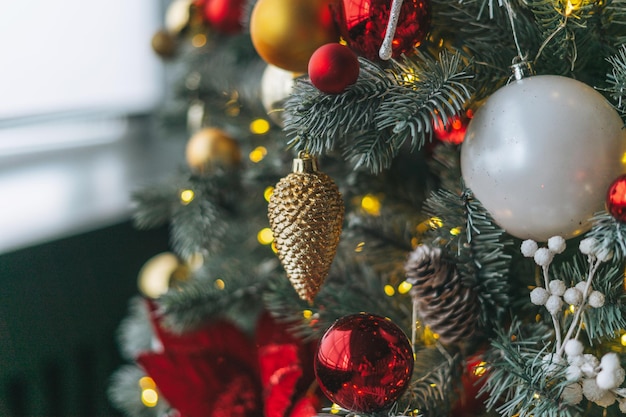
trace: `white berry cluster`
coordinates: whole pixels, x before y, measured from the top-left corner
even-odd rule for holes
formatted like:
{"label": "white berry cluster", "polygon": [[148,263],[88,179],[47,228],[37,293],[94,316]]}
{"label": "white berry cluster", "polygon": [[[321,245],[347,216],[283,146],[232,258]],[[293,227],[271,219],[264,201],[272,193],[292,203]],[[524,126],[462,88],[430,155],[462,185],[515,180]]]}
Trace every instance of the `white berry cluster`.
{"label": "white berry cluster", "polygon": [[607,407],[618,401],[621,412],[626,412],[626,401],[623,390],[618,387],[625,381],[626,373],[620,363],[618,355],[612,352],[604,355],[600,360],[592,354],[584,354],[582,342],[573,339],[566,342],[565,347],[565,352],[567,359],[566,380],[571,383],[562,391],[562,399],[566,402],[572,404],[579,404],[584,398],[602,407]]}
{"label": "white berry cluster", "polygon": [[[534,288],[530,294],[532,304],[545,306],[548,311],[554,316],[562,310],[564,303],[578,307],[585,302],[590,306],[594,308],[603,307],[605,300],[604,294],[598,291],[593,291],[590,284],[586,281],[582,281],[578,283],[573,287],[567,288],[564,282],[560,280],[549,280],[547,288],[539,287]],[[537,242],[529,239],[522,242],[521,247],[522,254],[526,257],[532,257],[536,264],[547,269],[554,259],[554,255],[562,253],[566,249],[566,244],[564,238],[560,236],[553,236],[548,241],[547,247],[539,248]],[[596,241],[592,237],[582,240],[579,248],[583,254],[590,256],[599,256],[594,252],[598,245]],[[606,257],[606,252],[602,254]]]}

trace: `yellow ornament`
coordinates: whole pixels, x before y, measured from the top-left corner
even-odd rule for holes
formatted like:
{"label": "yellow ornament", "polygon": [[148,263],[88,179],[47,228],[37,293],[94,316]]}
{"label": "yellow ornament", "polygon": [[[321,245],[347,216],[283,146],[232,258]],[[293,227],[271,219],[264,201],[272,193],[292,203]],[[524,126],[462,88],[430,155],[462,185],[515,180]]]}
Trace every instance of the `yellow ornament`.
{"label": "yellow ornament", "polygon": [[340,39],[333,20],[330,8],[330,0],[259,0],[254,6],[250,19],[250,35],[255,48],[259,55],[268,63],[288,71],[306,73],[309,59],[317,48],[327,43],[336,42]]}
{"label": "yellow ornament", "polygon": [[151,40],[151,45],[153,49],[160,57],[165,58],[170,58],[175,55],[177,48],[177,41],[172,34],[165,30],[158,30],[153,36]]}
{"label": "yellow ornament", "polygon": [[279,257],[288,277],[301,299],[312,302],[329,272],[333,260],[335,256],[341,235],[345,209],[342,197],[336,185],[330,177],[318,170],[316,160],[308,155],[302,155],[294,160],[293,172],[278,182],[270,199],[268,210],[269,219]]}
{"label": "yellow ornament", "polygon": [[221,129],[213,128],[203,128],[194,134],[189,140],[186,146],[186,158],[188,166],[193,170],[202,173],[208,172],[216,168],[233,168],[239,165],[242,157],[240,147],[238,142]]}
{"label": "yellow ornament", "polygon": [[182,263],[176,255],[170,252],[164,252],[151,257],[143,266],[138,275],[138,287],[140,292],[145,296],[149,298],[155,299],[164,294],[172,287],[189,279],[190,273],[189,267]]}

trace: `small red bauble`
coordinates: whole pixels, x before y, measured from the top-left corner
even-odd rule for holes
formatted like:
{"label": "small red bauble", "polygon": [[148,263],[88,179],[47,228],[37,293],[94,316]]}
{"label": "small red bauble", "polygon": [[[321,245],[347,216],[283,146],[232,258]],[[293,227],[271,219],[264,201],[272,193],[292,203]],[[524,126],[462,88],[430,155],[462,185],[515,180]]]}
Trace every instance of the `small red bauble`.
{"label": "small red bauble", "polygon": [[[334,8],[334,17],[340,29],[341,35],[352,49],[362,56],[373,61],[379,60],[379,50],[385,35],[390,14],[392,0],[340,0]],[[405,53],[410,53],[426,36],[430,27],[431,13],[429,3],[425,0],[404,0],[402,4],[395,34],[392,44],[392,57],[396,58]]]}
{"label": "small red bauble", "polygon": [[312,84],[322,92],[330,94],[337,94],[343,92],[346,87],[356,82],[359,74],[360,66],[356,54],[347,47],[337,43],[331,43],[320,46],[312,55],[308,64],[308,72]]}
{"label": "small red bauble", "polygon": [[350,411],[367,413],[382,410],[392,405],[407,388],[412,375],[414,362],[413,352],[407,337],[399,327],[386,318],[371,314],[361,313],[340,318],[328,329],[320,341],[314,363],[317,380],[323,393],[333,402]]}
{"label": "small red bauble", "polygon": [[617,178],[610,186],[607,193],[606,203],[607,211],[616,219],[621,222],[626,222],[626,173]]}
{"label": "small red bauble", "polygon": [[203,7],[203,15],[206,22],[217,31],[226,34],[232,34],[240,32],[242,28],[241,23],[245,2],[245,0],[205,0]]}

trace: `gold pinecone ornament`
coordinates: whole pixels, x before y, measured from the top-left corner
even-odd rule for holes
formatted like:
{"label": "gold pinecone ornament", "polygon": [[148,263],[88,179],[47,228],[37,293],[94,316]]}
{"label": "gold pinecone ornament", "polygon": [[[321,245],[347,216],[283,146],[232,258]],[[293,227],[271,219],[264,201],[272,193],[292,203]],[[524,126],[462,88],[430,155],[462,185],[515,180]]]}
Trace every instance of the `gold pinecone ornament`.
{"label": "gold pinecone ornament", "polygon": [[338,246],[342,229],[345,208],[342,197],[334,181],[325,173],[318,171],[316,158],[302,152],[293,162],[293,172],[280,180],[275,187],[268,206],[268,215],[279,257],[289,279],[299,296],[304,300],[312,302],[328,274]]}
{"label": "gold pinecone ornament", "polygon": [[427,245],[421,245],[409,254],[405,267],[407,282],[412,283],[411,294],[413,301],[416,305],[418,313],[424,323],[429,326],[434,333],[438,334],[440,342],[444,344],[457,344],[469,341],[478,332],[480,316],[480,308],[478,298],[473,289],[463,285],[455,265],[451,263],[441,259],[441,249],[431,247]]}

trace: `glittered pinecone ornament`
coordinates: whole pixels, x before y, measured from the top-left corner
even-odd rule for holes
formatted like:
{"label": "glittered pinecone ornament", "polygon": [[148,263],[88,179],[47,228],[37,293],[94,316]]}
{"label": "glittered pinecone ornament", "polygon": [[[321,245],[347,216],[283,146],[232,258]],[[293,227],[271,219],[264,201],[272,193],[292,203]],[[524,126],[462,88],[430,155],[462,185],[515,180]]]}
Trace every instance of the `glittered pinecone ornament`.
{"label": "glittered pinecone ornament", "polygon": [[289,279],[302,300],[312,302],[328,273],[336,252],[342,230],[345,209],[342,197],[336,185],[330,177],[318,170],[316,159],[310,155],[301,153],[293,162],[293,172],[283,178],[278,182],[270,199],[268,210],[269,219],[279,257]]}
{"label": "glittered pinecone ornament", "polygon": [[444,344],[457,344],[472,338],[477,332],[480,313],[477,296],[473,290],[463,285],[455,265],[441,259],[441,249],[425,245],[421,245],[409,254],[405,267],[407,282],[412,283],[411,295],[420,316],[425,324],[429,326],[434,333],[438,334],[440,342]]}

